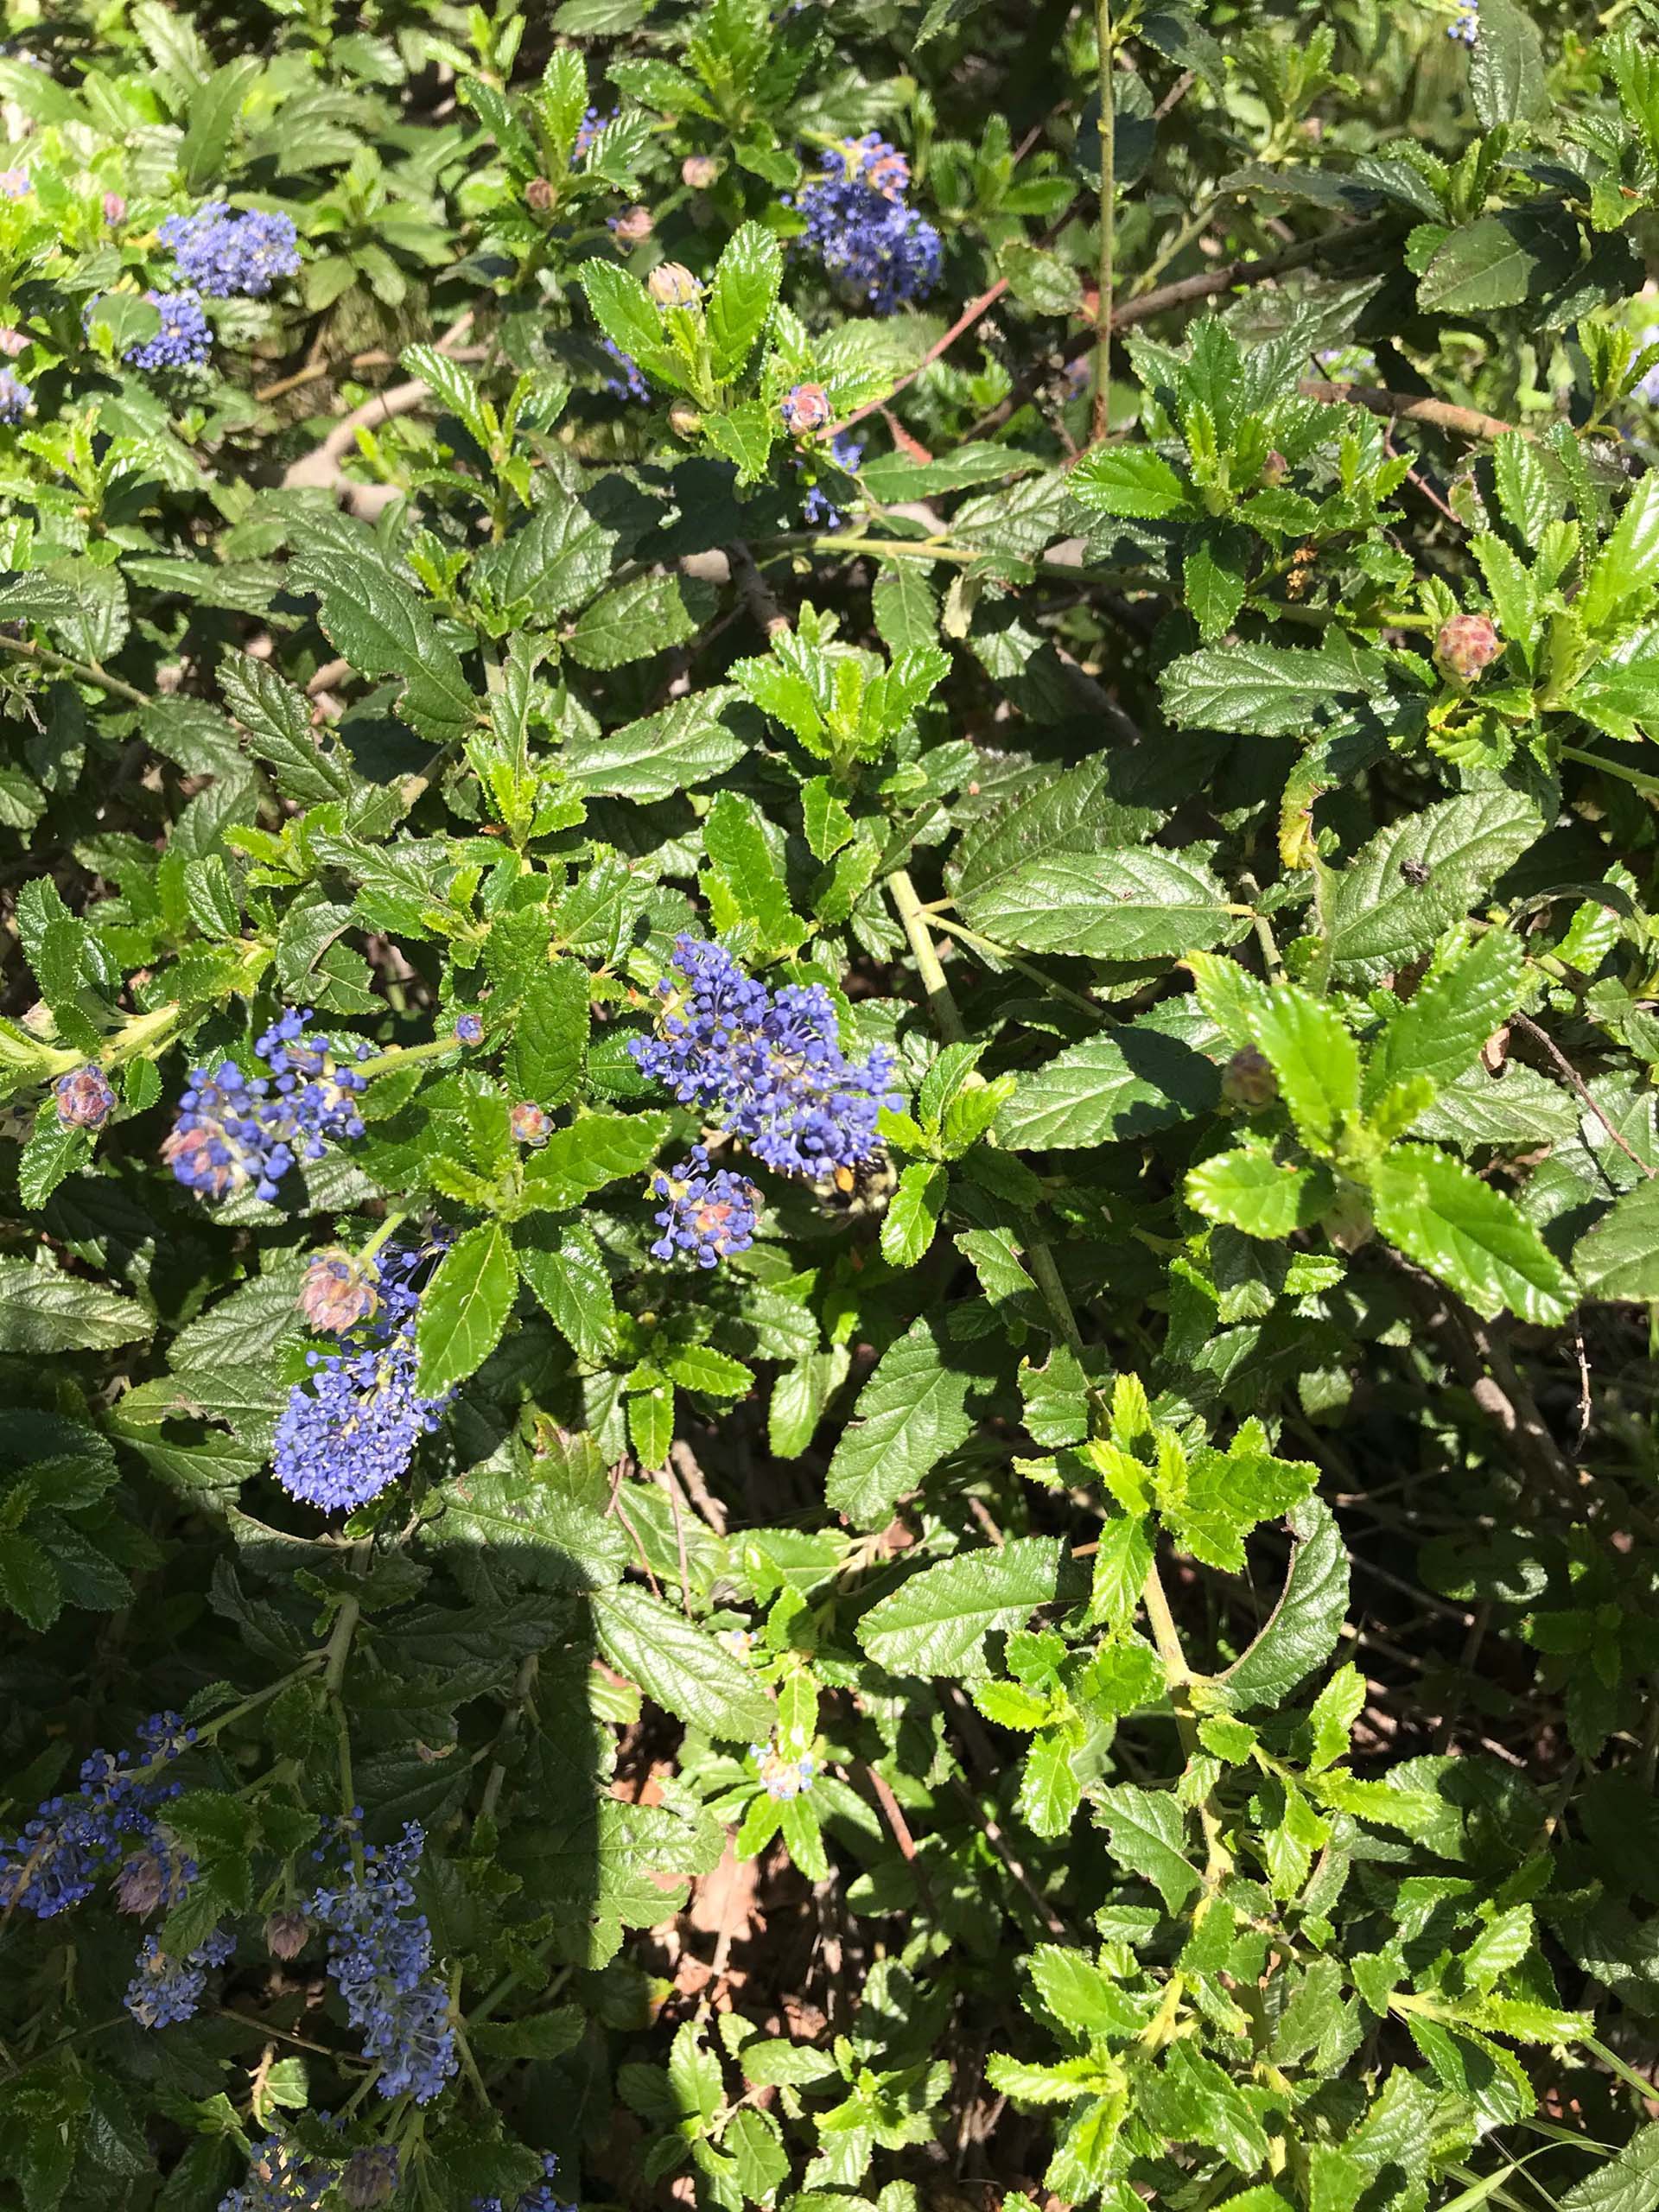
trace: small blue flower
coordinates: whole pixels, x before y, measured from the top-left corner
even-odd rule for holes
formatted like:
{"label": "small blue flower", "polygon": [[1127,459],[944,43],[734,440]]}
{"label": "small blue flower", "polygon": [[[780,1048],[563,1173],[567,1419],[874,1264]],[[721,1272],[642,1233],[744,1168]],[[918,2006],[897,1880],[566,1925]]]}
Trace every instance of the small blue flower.
{"label": "small blue flower", "polygon": [[13,427],[22,421],[33,398],[33,388],[9,369],[0,370],[0,423]]}
{"label": "small blue flower", "polygon": [[432,1246],[381,1254],[377,1263],[378,1309],[332,1354],[310,1353],[311,1376],[291,1389],[273,1442],[273,1473],[292,1497],[326,1511],[352,1510],[370,1501],[407,1471],[421,1435],[435,1431],[449,1397],[423,1397],[416,1389],[417,1357],[415,1332],[420,1295],[410,1279],[431,1256]]}
{"label": "small blue flower", "polygon": [[234,1939],[224,1930],[213,1929],[183,1959],[175,1959],[162,1951],[156,1936],[147,1937],[138,1956],[136,1971],[123,2000],[127,2011],[140,2025],[156,2030],[193,2018],[204,1993],[208,1970],[226,1963],[234,1951]]}
{"label": "small blue flower", "polygon": [[236,215],[225,202],[209,201],[190,216],[173,216],[162,224],[158,233],[161,242],[174,251],[181,279],[210,298],[239,294],[264,298],[277,279],[296,274],[301,265],[295,226],[289,216],[255,211]]}
{"label": "small blue flower", "polygon": [[29,196],[33,189],[32,181],[28,172],[20,166],[0,171],[0,199],[16,202]]}
{"label": "small blue flower", "polygon": [[281,1178],[293,1163],[293,1150],[267,1126],[263,1116],[270,1084],[264,1079],[248,1077],[228,1058],[215,1070],[205,1066],[192,1070],[180,1100],[181,1110],[175,1128],[161,1148],[179,1182],[218,1200],[251,1185],[257,1198],[274,1200]]}
{"label": "small blue flower", "polygon": [[650,1248],[655,1257],[667,1262],[683,1254],[694,1259],[701,1268],[710,1268],[727,1257],[751,1248],[760,1196],[753,1182],[726,1169],[709,1173],[708,1150],[699,1144],[671,1173],[658,1173],[652,1185],[653,1195],[668,1202],[653,1217],[664,1234]]}
{"label": "small blue flower", "polygon": [[143,370],[195,367],[205,364],[212,351],[213,337],[200,305],[199,294],[191,289],[168,293],[150,289],[144,296],[161,315],[161,330],[153,337],[130,348],[124,358],[130,365]]}
{"label": "small blue flower", "polygon": [[[804,519],[829,530],[839,529],[845,518],[842,511],[836,505],[815,473],[802,500]],[[831,439],[829,449],[829,462],[849,477],[860,467],[864,449],[863,443],[845,432]]]}
{"label": "small blue flower", "polygon": [[822,156],[823,176],[806,185],[796,203],[807,221],[804,244],[816,252],[827,275],[852,297],[867,299],[879,315],[893,314],[904,302],[926,296],[938,278],[943,257],[939,232],[927,219],[908,206],[903,196],[909,181],[908,163],[902,153],[873,132],[842,143]]}
{"label": "small blue flower", "polygon": [[750,1745],[750,1758],[766,1795],[776,1801],[789,1802],[799,1797],[811,1786],[817,1770],[817,1763],[810,1751],[786,1750],[776,1740],[770,1746]]}
{"label": "small blue flower", "polygon": [[1458,0],[1459,12],[1455,21],[1446,28],[1448,38],[1471,47],[1477,42],[1479,28],[1478,0]]}
{"label": "small blue flower", "polygon": [[455,1024],[455,1035],[458,1042],[467,1046],[476,1046],[483,1040],[484,1027],[481,1017],[475,1013],[464,1013],[457,1018]]}
{"label": "small blue flower", "polygon": [[788,985],[773,994],[744,974],[723,946],[681,935],[671,960],[682,981],[658,986],[666,1001],[658,1038],[631,1039],[630,1051],[642,1071],[663,1083],[683,1104],[696,1107],[750,1147],[764,1163],[780,1172],[812,1178],[866,1160],[880,1148],[878,1122],[882,1104],[900,1103],[893,1089],[895,1064],[890,1051],[878,1046],[863,1062],[850,1063],[842,1053],[835,1006],[822,985]]}
{"label": "small blue flower", "polygon": [[[1638,381],[1633,389],[1632,396],[1651,406],[1659,406],[1659,362],[1656,362]],[[1643,329],[1637,340],[1637,354],[1659,342],[1659,323],[1650,323]]]}
{"label": "small blue flower", "polygon": [[363,2031],[365,2056],[379,2063],[377,2089],[384,2099],[410,2094],[418,2105],[431,2101],[456,2070],[457,2062],[448,1991],[434,1966],[431,1935],[425,1917],[416,1911],[412,1878],[423,1852],[424,1831],[411,1821],[397,1845],[365,1847],[361,1872],[342,1865],[339,1887],[320,1886],[309,1902],[307,1913],[328,1934],[328,1968],[353,2026]]}
{"label": "small blue flower", "polygon": [[599,135],[616,117],[618,110],[613,107],[602,115],[595,105],[590,105],[586,111],[575,137],[569,165],[574,170],[584,161]]}

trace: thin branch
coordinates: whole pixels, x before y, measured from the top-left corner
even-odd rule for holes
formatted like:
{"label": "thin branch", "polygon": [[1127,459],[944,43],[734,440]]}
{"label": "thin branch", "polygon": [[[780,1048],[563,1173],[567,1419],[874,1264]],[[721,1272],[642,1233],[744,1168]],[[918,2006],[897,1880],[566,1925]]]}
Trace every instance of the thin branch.
{"label": "thin branch", "polygon": [[138,707],[146,708],[156,703],[156,698],[103,670],[96,664],[78,662],[48,647],[0,633],[0,650],[34,661],[54,671],[99,686]]}
{"label": "thin branch", "polygon": [[988,311],[1008,289],[1007,279],[999,279],[969,304],[953,325],[929,348],[913,370],[906,374],[884,394],[857,409],[836,424],[829,435],[833,437],[887,406],[894,397],[910,385]]}
{"label": "thin branch", "polygon": [[1114,258],[1116,188],[1115,162],[1114,37],[1110,0],[1096,0],[1096,22],[1100,110],[1098,137],[1100,159],[1098,287],[1095,310],[1096,338],[1095,386],[1091,421],[1092,439],[1096,443],[1107,435],[1109,426],[1109,381],[1113,321]]}
{"label": "thin branch", "polygon": [[[1312,379],[1301,381],[1297,387],[1301,396],[1324,403],[1354,404],[1376,415],[1422,423],[1468,438],[1491,440],[1516,431],[1518,426],[1484,412],[1433,398],[1357,385]],[[1522,427],[1519,434],[1530,439],[1534,434]]]}
{"label": "thin branch", "polygon": [[1615,1145],[1630,1159],[1645,1178],[1653,1178],[1656,1172],[1632,1147],[1591,1092],[1586,1082],[1547,1032],[1523,1013],[1518,1011],[1510,1016],[1511,1021],[1540,1044],[1590,1112],[1593,1115]]}

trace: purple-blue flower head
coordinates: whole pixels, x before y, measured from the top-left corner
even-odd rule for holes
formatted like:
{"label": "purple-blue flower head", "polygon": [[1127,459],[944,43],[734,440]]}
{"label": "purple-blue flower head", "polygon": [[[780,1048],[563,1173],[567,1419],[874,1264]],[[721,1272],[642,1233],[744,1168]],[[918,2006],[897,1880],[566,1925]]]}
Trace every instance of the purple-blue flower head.
{"label": "purple-blue flower head", "polygon": [[162,1151],[179,1182],[217,1200],[251,1186],[258,1198],[274,1200],[280,1179],[293,1163],[293,1150],[264,1119],[269,1086],[264,1078],[249,1078],[228,1058],[214,1069],[201,1067],[193,1070],[180,1100],[181,1110],[174,1129],[162,1143]]}
{"label": "purple-blue flower head", "polygon": [[224,202],[209,201],[190,216],[173,216],[162,224],[158,233],[161,242],[174,251],[181,279],[208,297],[225,297],[238,294],[264,297],[277,279],[296,274],[301,265],[295,226],[289,216],[256,211],[234,214]]}
{"label": "purple-blue flower head", "polygon": [[849,296],[868,300],[878,314],[890,314],[908,301],[926,296],[940,274],[942,248],[938,231],[903,199],[909,182],[908,162],[898,149],[873,132],[830,149],[822,157],[823,175],[803,188],[796,203],[807,222],[804,243],[817,254],[827,275]]}
{"label": "purple-blue flower head", "polygon": [[144,296],[161,315],[161,328],[156,335],[130,349],[125,357],[130,365],[146,371],[200,366],[208,359],[213,340],[196,291],[188,289],[166,294],[151,289]]}
{"label": "purple-blue flower head", "polygon": [[[805,520],[830,530],[840,528],[845,518],[821,482],[815,470],[823,465],[821,458],[814,465],[814,473],[803,498],[803,511]],[[850,476],[855,474],[862,461],[863,443],[845,432],[832,439],[827,453],[830,465]]]}
{"label": "purple-blue flower head", "polygon": [[272,1471],[289,1494],[324,1511],[349,1510],[367,1503],[407,1471],[421,1436],[435,1430],[449,1397],[423,1397],[416,1389],[417,1357],[415,1332],[420,1294],[410,1279],[431,1256],[431,1247],[421,1247],[381,1255],[377,1264],[378,1310],[347,1337],[336,1354],[308,1354],[313,1371],[306,1382],[293,1386],[276,1433]]}
{"label": "purple-blue flower head", "polygon": [[[556,2194],[553,2185],[556,2177],[557,2160],[551,2153],[544,2153],[543,2158],[543,2177],[517,2200],[514,2212],[575,2212],[575,2208],[564,2202]],[[498,2196],[487,2198],[479,2197],[474,2200],[473,2212],[504,2212],[503,2202]]]}
{"label": "purple-blue flower head", "polygon": [[602,388],[608,395],[620,399],[648,400],[650,389],[636,361],[607,336],[600,340],[602,348],[618,365],[620,375],[605,379]]}
{"label": "purple-blue flower head", "polygon": [[126,2010],[140,2025],[156,2030],[193,2018],[205,1990],[207,1971],[227,1961],[234,1948],[234,1939],[224,1930],[213,1929],[200,1945],[181,1959],[163,1953],[156,1936],[146,1937],[124,1999]]}
{"label": "purple-blue flower head", "polygon": [[0,424],[14,426],[22,422],[33,398],[33,388],[10,369],[0,370]]}
{"label": "purple-blue flower head", "polygon": [[666,1262],[684,1255],[706,1269],[753,1245],[760,1195],[753,1182],[724,1168],[710,1173],[707,1149],[699,1145],[671,1173],[658,1173],[652,1180],[652,1195],[667,1202],[653,1218],[664,1233],[650,1248],[655,1257]]}
{"label": "purple-blue flower head", "polygon": [[481,1043],[484,1034],[484,1026],[481,1017],[475,1013],[467,1012],[459,1015],[455,1023],[455,1034],[458,1043],[467,1046],[473,1046]]}
{"label": "purple-blue flower head", "polygon": [[893,1088],[895,1065],[891,1052],[879,1046],[861,1062],[849,1062],[842,1050],[836,1007],[822,985],[787,985],[773,994],[741,970],[725,947],[682,934],[671,960],[680,981],[660,985],[665,1002],[658,1038],[631,1039],[630,1051],[643,1071],[663,1083],[683,1104],[693,1106],[749,1146],[762,1161],[780,1172],[810,1177],[865,1160],[879,1149],[878,1120],[883,1103],[900,1103]]}
{"label": "purple-blue flower head", "polygon": [[328,1934],[328,1968],[353,2025],[362,2031],[365,2056],[379,2063],[376,2087],[383,2099],[409,2094],[420,2105],[434,2098],[456,2070],[457,2060],[447,1987],[434,1966],[431,1935],[425,1917],[416,1911],[412,1878],[423,1850],[424,1834],[418,1824],[408,1823],[398,1843],[385,1847],[365,1847],[361,1870],[342,1863],[337,1886],[320,1886],[306,1907],[310,1918]]}
{"label": "purple-blue flower head", "polygon": [[41,1920],[54,1917],[89,1896],[101,1872],[122,1861],[136,1845],[141,1852],[169,1849],[157,1826],[156,1812],[181,1786],[164,1771],[194,1738],[174,1713],[154,1713],[138,1730],[138,1753],[95,1750],[81,1765],[78,1790],[44,1801],[16,1836],[0,1840],[0,1909],[22,1910]]}

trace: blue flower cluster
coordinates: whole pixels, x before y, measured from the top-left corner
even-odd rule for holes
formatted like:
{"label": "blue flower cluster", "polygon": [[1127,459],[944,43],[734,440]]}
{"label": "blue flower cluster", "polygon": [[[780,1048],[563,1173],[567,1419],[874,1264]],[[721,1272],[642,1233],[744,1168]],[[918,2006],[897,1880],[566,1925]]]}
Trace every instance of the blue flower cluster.
{"label": "blue flower cluster", "polygon": [[650,396],[649,387],[635,360],[607,337],[602,337],[600,341],[603,350],[617,363],[620,373],[605,380],[602,388],[608,395],[620,399],[647,400]]}
{"label": "blue flower cluster", "polygon": [[379,2064],[377,2088],[385,2099],[409,2094],[423,2105],[436,2095],[458,2067],[446,1985],[434,1969],[430,1932],[425,1917],[416,1911],[412,1879],[425,1845],[423,1829],[411,1821],[395,1846],[365,1848],[362,1871],[343,1865],[339,1886],[318,1888],[307,1907],[308,1914],[328,1933],[328,1967],[353,2025],[364,2031],[364,2055]]}
{"label": "blue flower cluster", "polygon": [[653,1217],[664,1234],[650,1248],[654,1256],[667,1262],[684,1253],[707,1269],[733,1254],[747,1250],[753,1244],[760,1195],[753,1182],[724,1168],[710,1173],[707,1149],[699,1144],[671,1173],[658,1173],[652,1183],[652,1194],[668,1202]]}
{"label": "blue flower cluster", "polygon": [[407,1471],[420,1436],[435,1430],[449,1397],[425,1398],[416,1389],[417,1357],[414,1336],[420,1295],[410,1279],[431,1256],[435,1247],[428,1244],[381,1255],[377,1264],[374,1307],[334,1354],[309,1353],[312,1375],[293,1388],[276,1432],[272,1471],[292,1497],[327,1511],[352,1510],[370,1501]]}
{"label": "blue flower cluster", "polygon": [[253,2147],[246,2180],[221,2198],[217,2212],[315,2212],[334,2178],[332,2168],[314,2160],[296,2146],[270,2135]]}
{"label": "blue flower cluster", "polygon": [[878,1046],[863,1062],[849,1063],[842,1050],[835,1005],[822,985],[789,985],[773,993],[743,972],[722,945],[680,935],[672,958],[681,985],[665,980],[659,987],[666,1001],[659,1038],[631,1039],[630,1051],[642,1071],[750,1146],[762,1162],[782,1173],[813,1178],[867,1160],[879,1149],[878,1121],[882,1105],[901,1103],[893,1090],[895,1065],[890,1051]]}
{"label": "blue flower cluster", "polygon": [[296,274],[301,264],[295,226],[289,216],[256,211],[234,214],[225,202],[208,201],[190,216],[172,216],[159,226],[159,240],[175,251],[179,276],[188,284],[212,298],[239,294],[264,298],[277,279]]}
{"label": "blue flower cluster", "polygon": [[208,359],[213,340],[196,291],[189,289],[169,293],[150,289],[144,296],[161,315],[161,328],[156,335],[130,349],[125,357],[130,365],[146,371],[200,366]]}
{"label": "blue flower cluster", "polygon": [[234,1939],[224,1930],[214,1929],[200,1945],[181,1960],[163,1953],[156,1936],[146,1937],[124,2000],[127,2012],[142,2026],[156,2030],[193,2018],[204,1993],[208,1970],[226,1963],[234,1950]]}
{"label": "blue flower cluster", "polygon": [[270,1073],[250,1078],[232,1061],[192,1070],[175,1129],[164,1141],[162,1151],[180,1182],[217,1199],[251,1185],[258,1198],[274,1199],[280,1180],[298,1158],[318,1159],[328,1140],[354,1139],[364,1133],[357,1101],[367,1081],[350,1063],[369,1058],[372,1048],[363,1039],[344,1041],[308,1034],[312,1009],[289,1009],[258,1039],[255,1049]]}
{"label": "blue flower cluster", "polygon": [[[575,2212],[575,2208],[566,2203],[556,2194],[553,2186],[557,2170],[557,2159],[551,2154],[543,2154],[543,2178],[518,2198],[514,2212]],[[474,2200],[473,2212],[504,2212],[503,2202],[498,2196],[487,2198],[478,2197]]]}
{"label": "blue flower cluster", "polygon": [[33,398],[33,388],[9,369],[0,370],[0,423],[13,427],[22,421]]}
{"label": "blue flower cluster", "polygon": [[810,1751],[787,1751],[777,1742],[768,1747],[750,1746],[750,1756],[766,1794],[775,1801],[790,1802],[812,1786],[818,1766]]}
{"label": "blue flower cluster", "polygon": [[925,296],[939,277],[942,256],[940,233],[903,198],[911,177],[906,156],[873,131],[860,138],[845,140],[823,155],[823,176],[806,185],[795,202],[806,220],[805,244],[817,253],[827,274],[853,297],[867,299],[879,315],[892,314],[906,302]]}
{"label": "blue flower cluster", "polygon": [[16,202],[29,195],[33,189],[32,181],[28,172],[20,167],[0,170],[0,199]]}
{"label": "blue flower cluster", "polygon": [[48,1920],[79,1904],[91,1893],[100,1874],[137,1847],[143,1852],[165,1852],[168,1847],[157,1826],[156,1813],[182,1786],[164,1776],[167,1766],[194,1740],[194,1730],[185,1727],[175,1713],[153,1714],[137,1731],[140,1754],[95,1750],[81,1765],[78,1791],[46,1800],[17,1836],[0,1841],[0,1907]]}
{"label": "blue flower cluster", "polygon": [[1448,26],[1447,36],[1472,48],[1477,41],[1479,28],[1478,0],[1458,0],[1459,14],[1454,22]]}
{"label": "blue flower cluster", "polygon": [[[803,503],[804,516],[809,522],[833,531],[839,528],[844,519],[842,512],[833,502],[815,474],[807,488]],[[845,432],[830,440],[829,460],[836,467],[849,476],[855,473],[862,460],[863,443]]]}
{"label": "blue flower cluster", "polygon": [[[1655,363],[1636,384],[1632,396],[1649,405],[1659,406],[1659,363]],[[1649,324],[1640,333],[1637,340],[1638,353],[1659,341],[1659,324]]]}

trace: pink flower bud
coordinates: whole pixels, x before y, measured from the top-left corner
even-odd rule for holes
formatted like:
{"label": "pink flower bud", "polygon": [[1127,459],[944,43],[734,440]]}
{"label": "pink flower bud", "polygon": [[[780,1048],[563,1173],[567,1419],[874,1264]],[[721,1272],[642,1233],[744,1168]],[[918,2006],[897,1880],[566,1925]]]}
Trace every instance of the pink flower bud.
{"label": "pink flower bud", "polygon": [[532,1102],[520,1102],[512,1107],[509,1116],[511,1134],[517,1141],[534,1147],[540,1147],[547,1141],[551,1129],[551,1118],[543,1109]]}
{"label": "pink flower bud", "polygon": [[641,204],[627,208],[620,217],[609,219],[609,226],[619,243],[627,245],[638,245],[653,235],[654,224],[651,211]]}
{"label": "pink flower bud", "polygon": [[1222,1075],[1221,1090],[1225,1103],[1248,1112],[1258,1111],[1274,1103],[1279,1094],[1279,1085],[1274,1069],[1264,1055],[1254,1046],[1246,1046],[1235,1053]]}
{"label": "pink flower bud", "polygon": [[694,154],[684,158],[681,170],[683,182],[690,188],[699,191],[707,189],[714,184],[721,172],[721,163],[715,156],[704,154]]}
{"label": "pink flower bud", "polygon": [[330,1333],[342,1333],[372,1315],[378,1306],[378,1273],[372,1262],[365,1262],[337,1245],[320,1251],[312,1259],[302,1283],[298,1301],[300,1310],[315,1328]]}
{"label": "pink flower bud", "polygon": [[553,188],[550,181],[543,177],[538,176],[531,180],[524,188],[524,197],[526,204],[533,212],[543,213],[551,207],[554,199]]}
{"label": "pink flower bud", "polygon": [[0,356],[9,359],[16,359],[27,349],[31,341],[26,334],[14,327],[0,327]]}
{"label": "pink flower bud", "polygon": [[1496,627],[1489,616],[1461,613],[1448,620],[1439,630],[1434,656],[1446,674],[1464,683],[1475,680],[1503,648]]}
{"label": "pink flower bud", "polygon": [[271,1955],[281,1961],[291,1961],[303,1950],[310,1936],[310,1926],[304,1916],[292,1910],[278,1910],[271,1913],[265,1923],[264,1936],[267,1947]]}
{"label": "pink flower bud", "polygon": [[651,298],[661,308],[691,306],[700,298],[702,289],[697,280],[690,270],[677,263],[664,262],[651,271],[646,280],[646,289]]}
{"label": "pink flower bud", "polygon": [[781,404],[781,410],[786,428],[795,435],[804,435],[821,429],[830,421],[832,410],[829,397],[823,386],[810,382],[793,385],[785,396]]}
{"label": "pink flower bud", "polygon": [[690,440],[696,435],[702,426],[702,416],[696,408],[680,401],[671,407],[669,418],[671,428],[678,436]]}
{"label": "pink flower bud", "polygon": [[103,1126],[117,1104],[116,1094],[100,1068],[93,1063],[60,1077],[54,1087],[58,1122],[65,1128],[79,1128],[96,1130]]}
{"label": "pink flower bud", "polygon": [[110,190],[102,196],[102,212],[106,225],[113,226],[124,221],[127,213],[127,203],[123,196]]}

